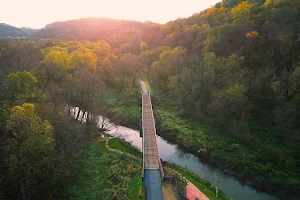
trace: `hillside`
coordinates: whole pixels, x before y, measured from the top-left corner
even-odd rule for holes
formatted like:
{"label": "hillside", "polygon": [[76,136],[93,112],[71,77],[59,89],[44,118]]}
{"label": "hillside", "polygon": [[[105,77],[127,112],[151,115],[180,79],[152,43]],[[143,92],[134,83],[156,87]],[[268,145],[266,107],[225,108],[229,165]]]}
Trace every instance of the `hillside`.
{"label": "hillside", "polygon": [[35,29],[27,27],[22,27],[19,29],[25,32],[29,35],[34,33],[40,29]]}
{"label": "hillside", "polygon": [[10,25],[4,23],[0,23],[0,37],[5,37],[9,36],[14,37],[21,37],[28,36],[28,33],[20,29]]}
{"label": "hillside", "polygon": [[55,22],[47,25],[42,29],[34,33],[33,32],[33,36],[44,38],[51,38],[67,40],[88,40],[92,41],[105,40],[116,37],[121,33],[124,33],[130,31],[143,30],[150,25],[141,22],[124,20],[118,20],[102,18],[86,18],[84,19],[78,19],[66,21],[59,22]]}
{"label": "hillside", "polygon": [[[174,141],[183,147],[207,158],[230,171],[234,171],[236,175],[253,183],[254,186],[288,199],[294,199],[288,195],[299,197],[300,177],[299,165],[300,129],[299,123],[300,113],[300,5],[298,0],[252,0],[248,1],[236,0],[224,0],[213,7],[185,19],[180,19],[170,22],[163,26],[168,30],[168,34],[163,38],[161,45],[167,45],[171,49],[145,51],[140,55],[148,66],[148,78],[157,96],[157,105],[161,110],[156,112],[158,121],[162,136]],[[200,131],[203,125],[213,127],[210,131]]]}
{"label": "hillside", "polygon": [[[137,77],[147,80],[150,87],[158,133],[163,137],[198,156],[203,157],[252,186],[284,199],[300,199],[300,123],[300,0],[224,0],[214,6],[185,19],[178,19],[164,24],[144,23],[132,21],[92,18],[52,23],[31,35],[41,39],[32,41],[7,38],[1,38],[0,86],[0,143],[10,148],[0,149],[1,175],[0,182],[5,183],[0,189],[7,196],[15,192],[17,198],[22,196],[22,192],[38,199],[39,190],[45,192],[45,196],[62,196],[68,188],[58,189],[67,182],[72,183],[70,172],[66,167],[56,167],[52,164],[58,163],[62,166],[68,166],[77,159],[75,154],[93,137],[82,130],[90,130],[95,124],[94,116],[100,114],[108,117],[126,126],[139,127],[140,109],[139,89],[136,83]],[[88,113],[86,127],[79,123],[73,129],[67,112],[63,112],[68,105],[77,105],[83,113]],[[29,137],[24,141],[21,137],[17,146],[13,138],[20,133],[27,135],[35,135],[46,134],[45,138],[39,138],[40,145],[32,145],[35,137]],[[55,179],[49,187],[45,180],[52,180],[54,175]],[[19,144],[29,145],[24,149],[18,149]],[[40,155],[45,155],[45,161],[41,162]],[[27,122],[32,122],[32,126],[27,126]],[[91,180],[95,176],[90,174]]]}

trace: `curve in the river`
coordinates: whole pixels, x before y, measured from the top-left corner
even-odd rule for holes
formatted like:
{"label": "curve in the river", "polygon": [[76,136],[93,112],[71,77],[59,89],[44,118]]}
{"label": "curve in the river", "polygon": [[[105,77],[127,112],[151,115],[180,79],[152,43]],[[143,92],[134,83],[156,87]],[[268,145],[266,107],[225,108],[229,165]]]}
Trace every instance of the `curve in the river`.
{"label": "curve in the river", "polygon": [[[171,162],[186,168],[190,170],[199,176],[208,180],[217,187],[222,189],[227,195],[236,200],[278,200],[278,198],[270,195],[264,192],[262,192],[242,183],[236,178],[225,172],[216,166],[207,161],[196,156],[183,150],[175,144],[171,143],[159,136],[158,135],[157,139],[159,150],[160,159]],[[129,142],[140,150],[142,150],[142,139],[140,135],[139,131],[122,126],[117,126],[112,123],[108,122],[106,117],[104,121],[102,116],[98,116],[98,121],[100,128],[104,122],[105,123],[104,127],[108,129],[107,133],[113,136],[122,138]],[[72,113],[74,114],[78,112],[78,108],[73,108]]]}
{"label": "curve in the river", "polygon": [[[190,170],[201,177],[206,179],[217,187],[222,189],[228,196],[237,200],[277,200],[278,198],[270,195],[264,192],[262,192],[242,183],[236,178],[220,169],[216,166],[203,159],[199,158],[194,155],[183,150],[175,144],[173,144],[158,136],[157,139],[159,150],[160,159],[174,163]],[[109,131],[108,132],[110,135],[122,138],[129,142],[134,146],[141,150],[142,150],[142,139],[140,138],[139,131],[125,127],[121,126],[116,126]]]}

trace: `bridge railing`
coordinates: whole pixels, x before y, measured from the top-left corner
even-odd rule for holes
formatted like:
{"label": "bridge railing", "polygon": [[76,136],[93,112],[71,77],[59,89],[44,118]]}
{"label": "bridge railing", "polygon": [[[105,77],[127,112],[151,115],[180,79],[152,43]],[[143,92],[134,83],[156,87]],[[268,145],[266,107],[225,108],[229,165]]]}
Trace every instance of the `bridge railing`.
{"label": "bridge railing", "polygon": [[164,179],[164,174],[162,164],[160,160],[159,162],[160,170],[162,182]]}
{"label": "bridge railing", "polygon": [[157,137],[156,126],[154,116],[152,105],[150,93],[148,90],[149,99],[150,97],[151,107],[150,105],[152,116],[153,116],[152,120],[153,119],[154,130],[155,134],[155,142],[157,146],[156,150],[157,150],[158,159],[160,170],[162,182],[164,179],[164,174],[162,165],[159,155],[158,148]]}
{"label": "bridge railing", "polygon": [[[145,156],[144,145],[145,147],[144,127],[144,119],[143,115],[144,111],[144,96],[148,96],[150,100],[150,105],[152,117],[154,129],[155,137],[156,148],[158,157],[158,160],[161,176],[162,181],[164,178],[164,174],[162,164],[159,155],[157,143],[157,137],[156,128],[153,111],[152,105],[150,92],[147,88],[144,82],[139,79],[142,89],[142,123],[143,140],[142,144],[143,154],[143,163],[142,180],[144,176],[144,172],[145,162],[144,160]],[[143,84],[146,90],[147,94],[144,94],[143,88]]]}
{"label": "bridge railing", "polygon": [[144,107],[143,106],[144,102],[144,98],[143,91],[142,92],[142,104],[141,102],[142,106],[142,135],[143,133],[142,143],[143,159],[142,174],[142,182],[144,179],[144,171],[145,163],[144,159],[145,157],[144,142],[145,138],[144,137],[144,128],[143,121],[144,123],[143,111]]}

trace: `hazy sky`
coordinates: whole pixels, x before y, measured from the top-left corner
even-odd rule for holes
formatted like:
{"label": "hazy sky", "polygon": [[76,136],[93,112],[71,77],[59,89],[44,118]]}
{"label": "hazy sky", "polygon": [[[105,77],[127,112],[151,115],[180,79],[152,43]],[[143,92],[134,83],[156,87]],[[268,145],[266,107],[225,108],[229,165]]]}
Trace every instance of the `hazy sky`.
{"label": "hazy sky", "polygon": [[1,9],[0,14],[0,23],[6,23],[18,27],[42,28],[47,24],[57,21],[63,21],[72,19],[92,17],[97,17],[134,20],[141,21],[148,21],[163,23],[180,18],[188,17],[205,9],[210,7],[221,0],[140,0],[0,0]]}

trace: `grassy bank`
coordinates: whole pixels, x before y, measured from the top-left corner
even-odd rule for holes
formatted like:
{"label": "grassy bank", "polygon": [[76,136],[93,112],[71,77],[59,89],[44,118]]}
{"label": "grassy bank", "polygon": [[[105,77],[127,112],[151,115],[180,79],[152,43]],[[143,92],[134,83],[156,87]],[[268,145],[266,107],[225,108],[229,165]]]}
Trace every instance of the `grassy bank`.
{"label": "grassy bank", "polygon": [[132,146],[131,145],[131,144],[119,138],[113,138],[109,140],[109,146],[113,149],[121,150],[122,151],[133,155],[137,157],[142,157],[142,153],[136,148]]}
{"label": "grassy bank", "polygon": [[127,93],[126,91],[121,91],[121,92],[115,89],[111,88],[107,88],[104,93],[103,104],[101,109],[103,114],[104,115],[112,120],[117,124],[121,125],[125,125],[129,127],[138,129],[139,127],[139,122],[141,114],[141,105],[139,87],[135,87],[131,93]]}
{"label": "grassy bank", "polygon": [[[109,146],[110,148],[120,150],[120,151],[128,153],[135,156],[136,157],[142,159],[142,154],[138,149],[134,147],[129,143],[119,138],[113,138],[109,140]],[[139,171],[139,172],[132,180],[130,185],[129,194],[129,199],[145,199],[146,195],[143,187],[141,171]]]}
{"label": "grassy bank", "polygon": [[[178,189],[181,190],[185,182],[182,178],[178,176],[178,174],[179,173],[192,183],[200,190],[210,199],[215,200],[228,200],[231,198],[227,196],[219,189],[218,190],[218,196],[216,196],[215,191],[216,191],[216,187],[208,181],[204,179],[201,178],[192,172],[172,163],[166,163],[165,162],[164,167],[165,176],[173,176],[177,177],[178,183]],[[142,154],[134,147],[125,141],[119,138],[114,138],[109,140],[109,145],[111,148],[121,150],[121,151],[129,153],[137,157],[141,157]],[[140,175],[135,177],[132,181],[131,190],[129,191],[137,191],[132,193],[137,196],[138,189],[141,188],[141,182]],[[174,170],[178,172],[178,173],[175,173],[174,172],[169,170],[170,169]],[[129,198],[132,199],[137,199],[135,198]]]}
{"label": "grassy bank", "polygon": [[263,189],[271,193],[274,188],[280,188],[286,190],[297,191],[297,188],[300,188],[299,173],[297,169],[290,171],[288,169],[264,159],[266,157],[270,159],[281,159],[282,152],[277,152],[278,150],[274,147],[264,145],[250,142],[248,143],[243,142],[231,135],[223,134],[212,128],[199,123],[186,120],[174,112],[158,108],[155,110],[155,114],[157,121],[157,128],[160,135],[175,142],[184,148],[196,154],[207,158],[221,167],[226,169],[232,172],[236,175],[245,180],[250,180],[254,181],[252,184],[257,187],[263,186]]}
{"label": "grassy bank", "polygon": [[[246,141],[229,134],[223,133],[211,127],[181,116],[176,110],[176,105],[171,102],[162,101],[162,97],[156,95],[147,83],[147,85],[152,93],[152,99],[158,132],[159,135],[178,144],[187,150],[195,154],[206,158],[220,167],[240,178],[248,184],[271,193],[277,192],[279,196],[287,196],[290,194],[296,194],[300,187],[300,180],[299,182],[300,173],[297,164],[298,161],[293,159],[291,154],[285,149],[279,146],[274,145],[274,143],[265,131],[261,130],[256,133],[251,140]],[[109,95],[114,97],[116,103],[112,102],[110,105],[112,109],[117,111],[112,119],[117,122],[121,120],[124,125],[135,128],[140,127],[132,121],[139,121],[140,115],[140,108],[139,91],[136,92],[137,97],[132,96],[131,104],[122,105],[122,95],[113,95],[112,91]]]}
{"label": "grassy bank", "polygon": [[131,157],[111,152],[105,147],[105,141],[97,142],[94,141],[83,147],[84,155],[81,159],[81,165],[77,172],[77,178],[70,188],[66,198],[71,199],[76,199],[80,200],[89,199],[139,199],[139,189],[141,186],[141,168],[140,164],[135,162]]}
{"label": "grassy bank", "polygon": [[[119,93],[115,90],[111,88],[105,90],[105,105],[107,106],[107,110],[105,114],[111,118],[113,122],[133,128],[139,128],[139,124],[137,125],[136,121],[139,122],[141,112],[140,105],[140,99],[139,87],[137,87],[135,94],[138,96],[131,96],[132,100],[124,100],[125,97],[129,98],[123,93]],[[178,166],[172,164],[168,164],[168,167],[173,168],[171,169],[177,170],[185,176],[204,193],[204,194],[213,199],[224,199],[223,196],[216,198],[212,190],[215,189],[212,184],[207,181],[202,179],[196,175]],[[137,149],[133,147],[129,144],[121,139],[117,138],[114,138],[109,141],[109,146],[114,149],[117,149],[129,153],[140,158],[141,154]],[[179,124],[175,119],[171,118],[165,122],[170,123],[169,125],[175,127]],[[148,90],[151,90],[150,85],[146,82]],[[125,101],[127,103],[126,105],[121,103]],[[179,131],[181,128],[177,127]],[[192,138],[186,138],[189,139],[194,139]],[[156,116],[157,114],[155,110]]]}
{"label": "grassy bank", "polygon": [[172,163],[167,163],[164,165],[165,169],[165,173],[168,177],[170,173],[170,175],[175,176],[179,179],[181,178],[175,175],[177,174],[172,173],[172,171],[169,171],[168,168],[169,168],[176,171],[186,178],[186,179],[192,183],[204,194],[210,199],[213,200],[229,200],[230,198],[219,189],[217,189],[218,191],[218,195],[216,195],[216,187],[208,181],[205,179],[203,179],[198,176],[192,172],[177,165]]}
{"label": "grassy bank", "polygon": [[199,156],[206,158],[228,172],[238,177],[246,183],[257,188],[286,199],[300,197],[300,180],[299,157],[292,148],[288,148],[277,135],[270,132],[275,130],[263,128],[255,121],[248,122],[251,133],[247,138],[243,138],[224,132],[205,124],[198,122],[186,115],[181,114],[183,109],[178,108],[175,96],[168,96],[165,92],[157,93],[152,89],[152,101],[154,109],[154,113],[157,123],[158,132],[161,136],[178,144],[183,148]]}

